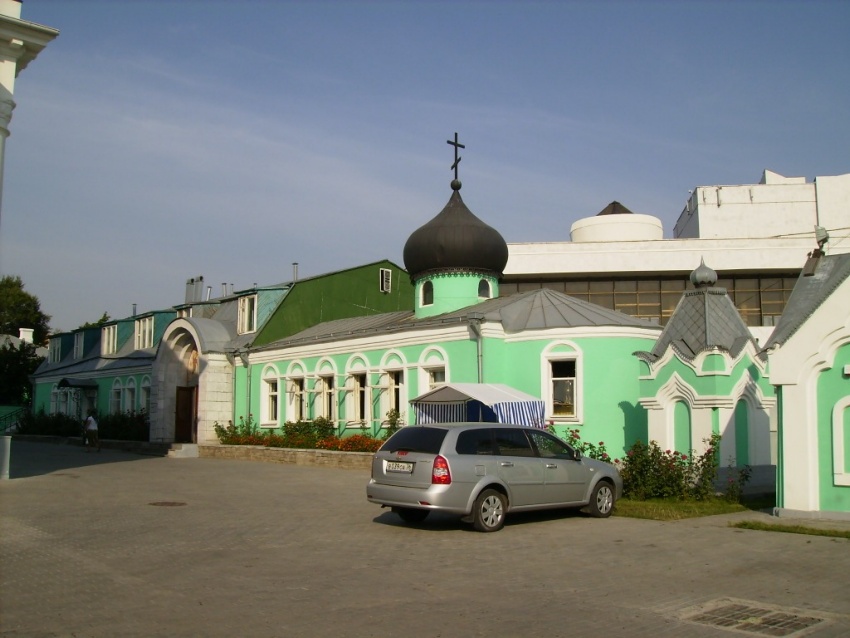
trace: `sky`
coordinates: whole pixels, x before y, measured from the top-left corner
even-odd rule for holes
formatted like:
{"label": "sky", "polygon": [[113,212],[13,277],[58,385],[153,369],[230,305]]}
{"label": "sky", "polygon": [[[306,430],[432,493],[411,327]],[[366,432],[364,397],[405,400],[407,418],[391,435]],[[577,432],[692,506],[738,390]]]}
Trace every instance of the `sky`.
{"label": "sky", "polygon": [[301,278],[388,259],[403,267],[402,249],[409,235],[440,212],[451,195],[453,148],[445,142],[459,134],[461,194],[470,210],[510,242],[568,241],[572,222],[594,215],[615,199],[634,212],[659,216],[668,238],[690,191],[695,186],[757,183],[764,169],[805,178],[850,173],[850,1],[589,2],[300,1],[24,0],[21,18],[58,29],[61,34],[17,77],[14,112],[6,145],[0,244],[0,274],[21,276],[27,291],[38,297],[54,331],[69,331],[106,313],[114,320],[183,303],[186,279],[202,275],[217,297],[224,282],[238,290],[290,281],[295,261]]}

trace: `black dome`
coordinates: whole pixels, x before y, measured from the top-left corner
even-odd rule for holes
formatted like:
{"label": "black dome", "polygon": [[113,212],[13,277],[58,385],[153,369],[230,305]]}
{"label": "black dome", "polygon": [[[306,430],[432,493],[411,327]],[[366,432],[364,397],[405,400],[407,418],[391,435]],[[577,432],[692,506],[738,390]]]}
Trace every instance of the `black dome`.
{"label": "black dome", "polygon": [[505,241],[498,231],[478,219],[465,205],[459,193],[459,184],[452,183],[453,193],[444,209],[430,221],[412,233],[405,244],[403,255],[405,267],[413,279],[429,271],[447,271],[468,270],[485,272],[490,271],[500,277],[508,260],[508,249]]}

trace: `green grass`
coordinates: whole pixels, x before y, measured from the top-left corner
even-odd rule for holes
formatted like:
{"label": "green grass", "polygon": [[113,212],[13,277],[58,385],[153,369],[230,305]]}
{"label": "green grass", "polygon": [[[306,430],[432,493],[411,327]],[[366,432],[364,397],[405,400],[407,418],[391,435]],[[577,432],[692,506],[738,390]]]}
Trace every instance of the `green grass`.
{"label": "green grass", "polygon": [[719,498],[703,500],[656,499],[640,501],[623,498],[616,502],[614,516],[620,516],[665,521],[732,513],[755,509],[752,505],[745,505]]}
{"label": "green grass", "polygon": [[733,513],[750,510],[757,511],[772,508],[775,504],[775,499],[773,495],[746,496],[743,503],[732,502],[722,498],[713,498],[705,500],[655,499],[641,501],[624,498],[618,500],[613,515],[664,521]]}
{"label": "green grass", "polygon": [[841,538],[850,539],[850,530],[843,530],[815,528],[798,525],[788,525],[756,522],[752,521],[743,521],[735,523],[730,523],[731,527],[750,530],[780,532]]}

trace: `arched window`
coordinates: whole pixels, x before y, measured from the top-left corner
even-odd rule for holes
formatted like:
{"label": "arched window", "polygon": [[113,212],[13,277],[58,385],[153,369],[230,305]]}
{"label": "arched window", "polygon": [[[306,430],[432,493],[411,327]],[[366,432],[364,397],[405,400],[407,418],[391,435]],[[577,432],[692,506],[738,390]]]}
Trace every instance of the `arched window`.
{"label": "arched window", "polygon": [[279,397],[280,385],[277,370],[270,367],[263,373],[263,391],[264,395],[263,408],[261,412],[261,424],[265,426],[270,426],[277,427],[279,418]]}
{"label": "arched window", "polygon": [[426,306],[434,304],[434,298],[433,283],[430,281],[425,281],[422,286],[422,306]]}
{"label": "arched window", "polygon": [[490,282],[485,279],[480,279],[478,286],[478,297],[490,299],[491,295],[491,289]]}
{"label": "arched window", "polygon": [[150,377],[145,376],[142,380],[140,388],[140,393],[139,402],[140,410],[144,411],[148,414],[150,413],[151,389]]}
{"label": "arched window", "polygon": [[110,396],[109,410],[111,414],[117,414],[121,412],[122,392],[122,386],[119,378],[114,380]]}
{"label": "arched window", "polygon": [[124,388],[124,397],[123,406],[125,411],[136,411],[136,387],[135,380],[131,378],[128,380],[127,384]]}

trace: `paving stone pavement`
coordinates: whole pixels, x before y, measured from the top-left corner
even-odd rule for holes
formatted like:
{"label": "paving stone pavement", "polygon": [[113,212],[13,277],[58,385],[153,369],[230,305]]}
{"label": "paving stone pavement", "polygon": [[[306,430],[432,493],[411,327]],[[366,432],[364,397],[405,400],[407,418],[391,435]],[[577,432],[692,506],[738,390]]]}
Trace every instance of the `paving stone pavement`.
{"label": "paving stone pavement", "polygon": [[[12,441],[11,480],[0,481],[0,636],[325,636],[342,637],[567,636],[728,638],[771,635],[830,637],[850,636],[850,540],[734,529],[727,524],[737,518],[771,518],[755,512],[666,523],[615,517],[599,521],[578,513],[551,512],[513,516],[501,533],[479,534],[450,516],[434,515],[421,525],[405,526],[393,514],[365,501],[365,471],[208,459],[176,459],[135,455],[111,450],[88,454],[80,447]],[[741,604],[746,619],[734,630],[693,621],[700,611]],[[808,619],[809,626],[787,633],[767,633],[763,613]]]}

